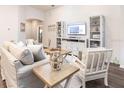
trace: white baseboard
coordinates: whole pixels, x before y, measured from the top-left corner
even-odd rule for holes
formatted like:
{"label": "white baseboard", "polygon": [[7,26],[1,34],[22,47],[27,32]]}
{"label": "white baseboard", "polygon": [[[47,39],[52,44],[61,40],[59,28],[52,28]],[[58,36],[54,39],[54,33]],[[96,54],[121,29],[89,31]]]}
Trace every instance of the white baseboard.
{"label": "white baseboard", "polygon": [[120,68],[124,68],[124,65],[120,65]]}

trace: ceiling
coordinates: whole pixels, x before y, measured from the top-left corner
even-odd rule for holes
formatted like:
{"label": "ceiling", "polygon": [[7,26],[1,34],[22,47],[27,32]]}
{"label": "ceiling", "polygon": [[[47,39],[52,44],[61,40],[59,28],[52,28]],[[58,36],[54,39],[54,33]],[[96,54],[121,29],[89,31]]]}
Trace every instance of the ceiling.
{"label": "ceiling", "polygon": [[43,11],[47,11],[61,6],[62,5],[30,5],[33,7],[39,9]]}

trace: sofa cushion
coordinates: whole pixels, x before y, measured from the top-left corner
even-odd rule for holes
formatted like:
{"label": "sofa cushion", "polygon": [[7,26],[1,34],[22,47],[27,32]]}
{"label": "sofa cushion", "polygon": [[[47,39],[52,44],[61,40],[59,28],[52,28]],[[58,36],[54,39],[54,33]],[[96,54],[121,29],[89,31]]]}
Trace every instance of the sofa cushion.
{"label": "sofa cushion", "polygon": [[32,51],[34,58],[35,63],[37,61],[38,61],[42,60],[46,58],[45,53],[43,47],[43,45],[28,45],[27,47]]}
{"label": "sofa cushion", "polygon": [[32,53],[29,49],[24,47],[20,47],[14,44],[12,44],[9,46],[9,50],[12,55],[13,55],[25,65],[33,64],[34,62],[34,58]]}

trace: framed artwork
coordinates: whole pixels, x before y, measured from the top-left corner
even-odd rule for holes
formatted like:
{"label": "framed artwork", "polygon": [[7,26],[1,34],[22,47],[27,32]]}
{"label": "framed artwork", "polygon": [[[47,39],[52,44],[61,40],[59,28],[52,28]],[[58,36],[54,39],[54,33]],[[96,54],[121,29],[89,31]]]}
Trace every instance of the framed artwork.
{"label": "framed artwork", "polygon": [[56,25],[54,24],[50,25],[48,25],[48,31],[56,31]]}
{"label": "framed artwork", "polygon": [[20,23],[20,30],[21,32],[25,32],[25,23]]}

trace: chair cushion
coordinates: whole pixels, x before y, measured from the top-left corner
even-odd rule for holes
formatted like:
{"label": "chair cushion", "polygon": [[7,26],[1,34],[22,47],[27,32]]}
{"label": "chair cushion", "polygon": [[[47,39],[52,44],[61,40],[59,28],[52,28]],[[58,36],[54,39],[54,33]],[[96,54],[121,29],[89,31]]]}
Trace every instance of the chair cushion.
{"label": "chair cushion", "polygon": [[27,47],[32,51],[34,58],[35,63],[37,61],[38,61],[42,60],[46,58],[45,53],[43,47],[43,45],[28,45]]}
{"label": "chair cushion", "polygon": [[[89,68],[85,71],[88,73],[90,73],[90,68]],[[103,70],[107,69],[107,65],[104,65]],[[95,67],[94,69],[93,67],[92,72],[97,72]],[[102,68],[103,67],[98,67],[98,70],[101,70]]]}
{"label": "chair cushion", "polygon": [[24,47],[20,47],[14,44],[12,44],[9,46],[9,50],[12,55],[13,55],[25,65],[29,65],[34,63],[34,58],[32,53],[28,48]]}

